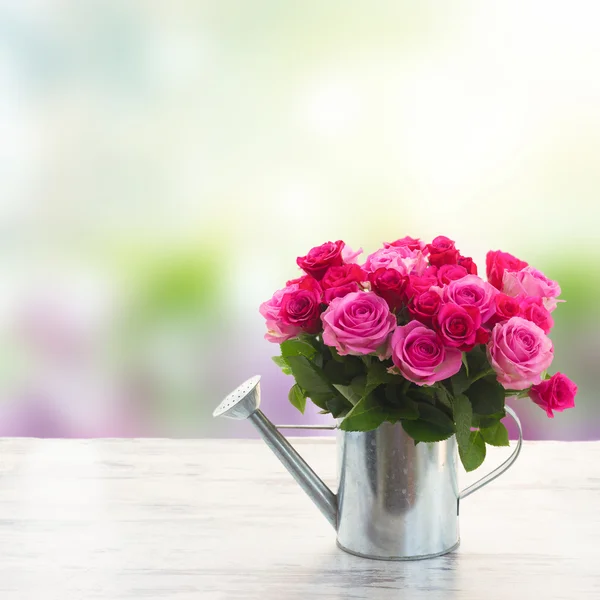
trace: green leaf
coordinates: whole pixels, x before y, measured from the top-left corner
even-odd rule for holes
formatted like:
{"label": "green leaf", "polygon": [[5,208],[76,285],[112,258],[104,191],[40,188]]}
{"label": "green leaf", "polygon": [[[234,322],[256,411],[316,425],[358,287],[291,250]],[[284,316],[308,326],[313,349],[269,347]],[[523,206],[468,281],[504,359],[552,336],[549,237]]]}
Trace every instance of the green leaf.
{"label": "green leaf", "polygon": [[301,388],[305,390],[307,395],[319,408],[326,409],[326,401],[340,394],[329,382],[324,375],[322,370],[308,360],[305,356],[295,355],[286,358],[296,382]]}
{"label": "green leaf", "polygon": [[464,394],[460,394],[454,398],[452,403],[453,411],[453,417],[455,425],[457,444],[458,442],[459,452],[462,447],[463,452],[468,451],[470,443],[470,439],[472,416],[472,408],[469,399]]}
{"label": "green leaf", "polygon": [[336,384],[349,385],[351,378],[348,378],[345,368],[343,363],[332,360],[326,362],[323,368],[323,372],[325,376],[332,384]]}
{"label": "green leaf", "polygon": [[372,393],[359,401],[346,416],[339,426],[343,431],[367,431],[375,429],[385,421],[387,416],[386,412]]}
{"label": "green leaf", "polygon": [[402,421],[402,426],[406,433],[417,442],[435,442],[447,439],[452,435],[453,431],[449,431],[445,428],[425,420],[421,419],[409,420]]}
{"label": "green leaf", "polygon": [[463,366],[451,379],[452,390],[455,397],[461,394],[470,386],[470,382],[467,373],[467,367]]}
{"label": "green leaf", "polygon": [[303,414],[305,409],[306,403],[306,395],[304,391],[297,385],[299,384],[294,384],[290,390],[288,396],[290,403],[295,407]]}
{"label": "green leaf", "polygon": [[451,434],[455,432],[453,420],[443,411],[438,407],[425,403],[420,403],[418,407],[420,419],[430,422],[447,431]]}
{"label": "green leaf", "polygon": [[286,360],[283,356],[273,356],[272,359],[275,364],[280,367],[283,373],[287,375],[293,374]]}
{"label": "green leaf", "polygon": [[472,422],[472,426],[480,429],[487,428],[495,426],[497,422],[504,418],[506,416],[506,412],[504,410],[497,413],[490,415],[481,415],[473,414]]}
{"label": "green leaf", "polygon": [[387,383],[401,383],[405,381],[401,376],[395,375],[387,372],[387,367],[384,362],[378,361],[373,361],[368,369],[366,383],[365,394],[369,394],[380,385]]}
{"label": "green leaf", "polygon": [[479,373],[488,369],[489,365],[486,354],[486,350],[484,345],[480,345],[474,347],[470,352],[466,353],[466,357],[468,366],[469,377],[474,377]]}
{"label": "green leaf", "polygon": [[505,392],[501,384],[493,376],[478,380],[469,387],[465,392],[471,402],[473,408],[473,412],[480,415],[491,415],[504,410]]}
{"label": "green leaf", "polygon": [[328,410],[322,412],[326,413],[330,413],[335,418],[339,418],[345,416],[352,407],[352,406],[344,397],[339,396],[326,400],[326,405]]}
{"label": "green leaf", "polygon": [[486,448],[484,439],[479,431],[475,431],[470,433],[470,438],[468,446],[462,449],[459,446],[459,456],[464,467],[467,472],[472,471],[479,467],[484,461],[486,454]]}
{"label": "green leaf", "polygon": [[317,353],[317,351],[312,344],[300,339],[295,338],[286,341],[281,344],[281,353],[284,358],[295,356],[303,356],[311,360]]}
{"label": "green leaf", "polygon": [[437,400],[447,408],[452,409],[452,400],[447,390],[444,385],[440,383],[439,385],[434,388],[435,390]]}
{"label": "green leaf", "polygon": [[[427,402],[435,405],[436,400],[438,393],[437,387],[427,386],[418,386],[414,385],[409,388],[406,393],[410,398],[419,402]],[[447,408],[450,408],[449,404]]]}
{"label": "green leaf", "polygon": [[347,386],[346,385],[332,384],[352,405],[356,405],[365,395],[364,391],[365,389],[365,381],[366,379],[364,375],[359,375],[352,380],[351,384]]}
{"label": "green leaf", "polygon": [[402,425],[405,431],[417,442],[432,442],[444,440],[450,437],[454,432],[454,424],[448,415],[446,415],[441,409],[427,403],[418,403],[419,419],[402,421]]}
{"label": "green leaf", "polygon": [[509,441],[508,432],[505,426],[500,422],[498,422],[494,425],[480,430],[484,440],[488,444],[495,446],[509,446]]}
{"label": "green leaf", "polygon": [[[388,415],[388,419],[391,423],[406,419],[413,420],[419,418],[419,412],[417,403],[405,394],[402,393],[402,386],[393,384],[387,384],[384,389],[385,404]],[[381,399],[378,389],[376,395]]]}

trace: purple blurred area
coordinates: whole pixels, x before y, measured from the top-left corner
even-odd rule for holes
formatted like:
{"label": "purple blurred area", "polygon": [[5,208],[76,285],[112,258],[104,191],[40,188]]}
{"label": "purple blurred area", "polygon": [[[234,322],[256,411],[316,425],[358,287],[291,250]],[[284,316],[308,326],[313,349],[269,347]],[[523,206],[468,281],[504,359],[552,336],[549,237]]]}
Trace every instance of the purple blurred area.
{"label": "purple blurred area", "polygon": [[599,439],[600,407],[595,388],[600,353],[598,216],[600,131],[598,69],[600,7],[592,2],[576,2],[577,10],[530,1],[455,3],[430,7],[425,3],[383,3],[376,9],[367,1],[293,4],[264,0],[251,3],[81,2],[4,2],[0,7],[0,240],[0,436],[79,437],[229,437],[254,435],[249,424],[211,418],[212,409],[237,385],[254,374],[262,374],[263,411],[276,423],[330,423],[311,406],[303,417],[286,400],[291,381],[270,361],[278,348],[266,342],[258,305],[298,272],[294,259],[326,240],[342,239],[371,253],[385,241],[409,235],[427,240],[444,233],[483,268],[485,251],[499,248],[521,257],[561,283],[565,301],[554,314],[555,370],[563,371],[580,385],[576,409],[550,419],[532,402],[510,401],[522,418],[527,439]]}

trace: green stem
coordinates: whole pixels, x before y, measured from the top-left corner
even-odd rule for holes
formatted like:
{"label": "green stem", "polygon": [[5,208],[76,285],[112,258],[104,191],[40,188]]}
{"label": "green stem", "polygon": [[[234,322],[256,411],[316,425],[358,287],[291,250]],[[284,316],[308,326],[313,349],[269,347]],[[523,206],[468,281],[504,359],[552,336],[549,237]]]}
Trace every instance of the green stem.
{"label": "green stem", "polygon": [[486,370],[476,375],[476,376],[469,380],[469,385],[471,385],[478,380],[488,376],[489,375],[495,373],[494,368],[490,368]]}

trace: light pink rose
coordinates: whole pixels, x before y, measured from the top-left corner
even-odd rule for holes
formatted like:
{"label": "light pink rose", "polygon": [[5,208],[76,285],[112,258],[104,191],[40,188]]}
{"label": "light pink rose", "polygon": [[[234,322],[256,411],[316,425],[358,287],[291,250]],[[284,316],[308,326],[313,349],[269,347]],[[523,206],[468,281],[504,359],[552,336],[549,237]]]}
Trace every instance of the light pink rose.
{"label": "light pink rose", "polygon": [[543,299],[544,306],[551,312],[556,308],[558,302],[557,298],[561,293],[561,288],[557,282],[549,279],[540,271],[528,266],[517,272],[505,271],[503,275],[503,284],[502,291],[509,296],[515,297],[523,295],[539,297]]}
{"label": "light pink rose", "polygon": [[493,329],[491,338],[487,345],[487,357],[497,376],[498,381],[507,389],[522,390],[541,382],[541,373],[550,366],[553,359],[553,345],[542,329],[532,322],[520,317],[512,317],[508,321],[496,324]]}
{"label": "light pink rose", "polygon": [[419,385],[432,385],[436,382],[451,377],[460,370],[462,363],[462,352],[458,349],[445,347],[440,339],[434,331],[417,321],[410,321],[407,325],[397,327],[392,336],[391,342],[392,350],[392,361],[404,378]]}
{"label": "light pink rose", "polygon": [[259,308],[259,313],[266,319],[267,332],[264,337],[270,342],[280,344],[285,341],[294,337],[301,331],[300,327],[284,323],[279,318],[280,311],[283,298],[287,293],[298,289],[298,284],[293,283],[285,288],[276,291],[271,299],[261,304]]}
{"label": "light pink rose", "polygon": [[341,256],[344,263],[349,264],[353,264],[357,263],[357,257],[364,251],[361,247],[357,251],[353,251],[348,245],[344,245]]}
{"label": "light pink rose", "polygon": [[413,250],[406,246],[397,247],[395,246],[389,246],[378,250],[367,257],[366,261],[363,267],[367,272],[374,272],[381,268],[394,269],[398,271],[403,275],[414,274],[421,275],[427,266],[427,260],[423,252],[419,250]]}
{"label": "light pink rose", "polygon": [[482,324],[485,324],[495,312],[494,300],[498,292],[493,286],[476,275],[468,275],[460,279],[452,281],[443,289],[443,299],[447,302],[452,302],[459,305],[466,306],[474,306],[478,308],[481,314],[482,320]]}
{"label": "light pink rose", "polygon": [[389,358],[389,338],[396,325],[396,317],[391,313],[385,300],[371,292],[353,292],[342,297],[332,299],[330,305],[321,316],[323,324],[323,340],[326,345],[336,348],[340,355],[364,355],[376,352],[380,358]]}

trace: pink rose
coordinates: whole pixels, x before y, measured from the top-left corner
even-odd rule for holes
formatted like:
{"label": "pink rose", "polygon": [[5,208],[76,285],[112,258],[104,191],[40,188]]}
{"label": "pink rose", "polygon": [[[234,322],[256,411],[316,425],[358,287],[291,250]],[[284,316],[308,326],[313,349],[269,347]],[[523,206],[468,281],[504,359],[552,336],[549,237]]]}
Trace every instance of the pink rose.
{"label": "pink rose", "polygon": [[444,236],[437,236],[427,247],[429,251],[429,260],[430,264],[439,267],[445,264],[456,264],[459,256],[459,252],[455,247],[455,242]]}
{"label": "pink rose", "polygon": [[[273,343],[281,343],[296,336],[301,330],[297,327],[291,327],[287,326],[279,320],[279,314],[281,305],[281,301],[288,288],[284,288],[275,292],[271,299],[262,303],[259,308],[259,312],[266,319],[267,333],[264,335],[265,339]],[[297,290],[297,284],[293,284],[295,285]]]}
{"label": "pink rose", "polygon": [[393,269],[380,268],[373,273],[369,273],[369,279],[371,286],[371,290],[381,297],[385,299],[391,310],[395,310],[403,303],[404,293],[407,281],[407,277],[403,275],[397,270]]}
{"label": "pink rose", "polygon": [[477,265],[476,265],[471,257],[459,256],[457,264],[465,268],[468,274],[472,274],[477,275],[478,273]]}
{"label": "pink rose", "polygon": [[440,294],[434,290],[430,290],[414,297],[408,306],[408,310],[413,317],[419,321],[429,326],[432,325],[433,319],[438,312],[442,303]]}
{"label": "pink rose", "polygon": [[409,236],[405,237],[390,243],[386,242],[384,244],[384,248],[393,247],[405,247],[411,250],[419,250],[424,251],[426,248],[426,244],[417,238],[413,238]]}
{"label": "pink rose", "polygon": [[345,245],[343,241],[339,240],[335,242],[327,242],[317,247],[312,248],[305,257],[297,257],[297,265],[308,274],[319,280],[323,277],[329,267],[342,265],[343,261],[342,255],[342,251]]}
{"label": "pink rose", "polygon": [[405,276],[411,273],[421,274],[427,265],[427,261],[423,253],[419,250],[412,250],[407,247],[399,247],[389,246],[384,248],[380,249],[368,256],[364,265],[364,269],[369,272],[374,272],[381,268],[395,269]]}
{"label": "pink rose", "polygon": [[539,297],[543,299],[544,306],[551,312],[556,308],[558,301],[555,299],[562,293],[559,284],[555,281],[549,279],[541,272],[531,267],[526,267],[519,272],[505,272],[503,278],[503,284],[502,291],[508,295],[515,297],[521,295]]}
{"label": "pink rose", "polygon": [[468,275],[459,280],[451,281],[443,291],[443,299],[447,302],[453,302],[456,304],[464,306],[474,306],[478,308],[481,314],[483,324],[485,324],[494,313],[494,298],[498,292],[493,286],[486,282],[476,275]]}
{"label": "pink rose", "polygon": [[280,344],[285,341],[296,336],[304,331],[314,333],[320,330],[319,316],[322,291],[317,281],[310,276],[305,276],[288,282],[286,288],[277,291],[270,300],[262,303],[259,308],[259,312],[266,319],[267,332],[264,337],[269,341]]}
{"label": "pink rose", "polygon": [[523,390],[534,384],[541,383],[541,373],[549,367],[553,359],[553,343],[537,325],[520,317],[513,317],[506,322],[496,324],[492,332],[491,338],[487,345],[487,355],[490,363],[497,375],[497,379],[506,389]]}
{"label": "pink rose", "polygon": [[437,276],[440,287],[448,284],[452,281],[460,279],[468,275],[467,270],[463,267],[458,265],[446,264],[440,267],[437,272]]}
{"label": "pink rose", "polygon": [[562,412],[566,409],[575,407],[574,400],[578,390],[577,385],[566,376],[560,373],[556,373],[551,378],[533,386],[529,392],[529,396],[531,400],[545,410],[548,417],[554,418],[554,411]]}
{"label": "pink rose", "polygon": [[389,358],[389,337],[396,325],[396,317],[390,311],[384,299],[371,292],[353,292],[341,298],[334,298],[321,317],[323,324],[323,340],[326,345],[336,348],[340,355],[365,355],[375,352],[382,358]]}
{"label": "pink rose", "polygon": [[[548,335],[554,324],[553,319],[549,311],[544,307],[543,298],[528,296],[527,297],[520,299],[520,316],[536,324]],[[519,298],[515,298],[514,301],[519,301]]]}
{"label": "pink rose", "polygon": [[499,292],[494,299],[494,312],[488,322],[488,327],[494,325],[499,322],[506,321],[515,316],[523,316],[521,313],[521,305],[520,300]]}
{"label": "pink rose", "polygon": [[481,325],[481,316],[477,307],[471,306],[460,306],[451,302],[442,306],[433,321],[433,325],[443,343],[447,347],[457,348],[467,352],[473,349],[477,341],[477,337],[478,331]]}
{"label": "pink rose", "polygon": [[499,251],[489,251],[486,256],[486,273],[489,283],[498,289],[502,289],[504,272],[509,271],[519,271],[528,266],[527,262],[523,261],[508,253]]}
{"label": "pink rose", "polygon": [[445,348],[442,342],[435,332],[417,321],[411,321],[407,325],[397,327],[392,336],[391,342],[392,350],[392,361],[402,375],[408,380],[420,385],[432,385],[436,382],[451,377],[460,370],[462,363],[462,354],[459,350],[452,348]]}

